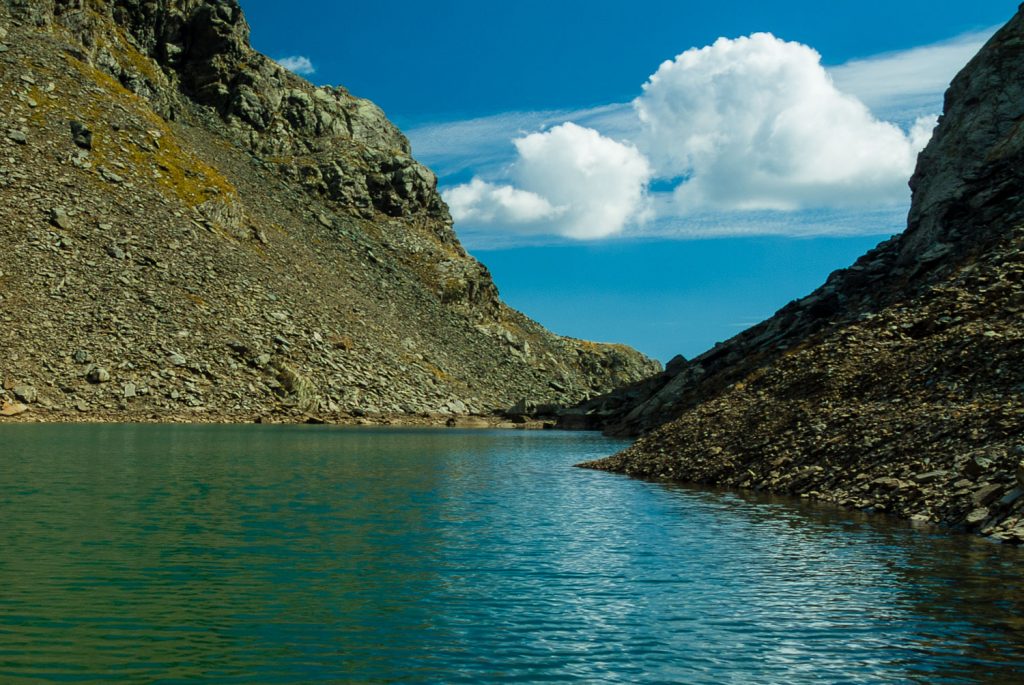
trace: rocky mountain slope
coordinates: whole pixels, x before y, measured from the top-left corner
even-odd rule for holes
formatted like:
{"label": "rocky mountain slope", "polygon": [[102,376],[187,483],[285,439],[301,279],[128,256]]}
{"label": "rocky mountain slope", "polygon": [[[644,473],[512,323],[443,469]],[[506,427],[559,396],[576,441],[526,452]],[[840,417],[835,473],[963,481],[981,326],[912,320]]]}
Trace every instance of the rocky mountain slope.
{"label": "rocky mountain slope", "polygon": [[913,200],[906,233],[883,243],[806,298],[788,305],[772,318],[689,362],[679,359],[661,374],[580,406],[564,422],[603,427],[614,433],[636,434],[663,424],[624,452],[588,466],[641,476],[766,490],[814,498],[972,529],[1006,540],[1024,541],[1024,152],[1024,13],[1018,13],[957,76],[947,94],[944,115],[912,178]]}
{"label": "rocky mountain slope", "polygon": [[0,349],[0,412],[35,420],[161,419],[248,420],[273,414],[342,418],[353,415],[461,415],[501,410],[525,398],[537,403],[572,403],[657,371],[659,365],[630,349],[558,337],[502,303],[487,270],[460,247],[432,173],[412,159],[409,143],[376,106],[339,88],[315,87],[249,48],[249,29],[235,0],[0,0]]}

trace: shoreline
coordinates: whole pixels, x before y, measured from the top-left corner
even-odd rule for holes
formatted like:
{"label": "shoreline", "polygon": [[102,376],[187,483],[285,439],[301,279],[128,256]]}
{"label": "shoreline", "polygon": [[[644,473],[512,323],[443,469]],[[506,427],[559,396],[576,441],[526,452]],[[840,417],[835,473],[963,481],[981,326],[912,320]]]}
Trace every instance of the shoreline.
{"label": "shoreline", "polygon": [[736,485],[719,482],[705,482],[630,473],[624,470],[610,468],[602,464],[618,455],[612,455],[603,459],[575,464],[574,468],[611,473],[647,483],[731,494],[745,498],[776,498],[793,502],[800,502],[817,507],[825,507],[853,515],[879,517],[899,522],[915,529],[937,532],[947,535],[963,536],[1016,547],[1024,547],[1024,532],[1013,528],[1009,531],[980,529],[963,522],[937,521],[920,516],[910,515],[886,508],[885,504],[861,506],[846,499],[837,491],[827,492],[793,492]]}
{"label": "shoreline", "polygon": [[515,421],[503,416],[491,415],[401,414],[366,414],[359,416],[345,412],[333,416],[300,412],[275,411],[258,414],[246,412],[208,412],[200,411],[164,413],[148,411],[91,411],[87,413],[70,410],[39,409],[33,408],[14,416],[0,416],[0,425],[122,424],[243,425],[249,424],[266,425],[312,425],[416,427],[534,430],[550,430],[555,428],[555,421],[528,419],[524,421]]}

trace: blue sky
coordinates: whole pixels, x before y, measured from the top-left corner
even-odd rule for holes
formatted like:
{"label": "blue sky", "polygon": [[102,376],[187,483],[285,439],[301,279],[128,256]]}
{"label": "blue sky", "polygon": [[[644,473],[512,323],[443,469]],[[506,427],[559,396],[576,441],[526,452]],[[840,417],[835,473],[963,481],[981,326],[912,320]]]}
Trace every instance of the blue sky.
{"label": "blue sky", "polygon": [[665,361],[678,352],[692,357],[805,294],[880,240],[903,229],[909,196],[906,186],[917,151],[926,142],[948,81],[998,25],[1012,17],[1017,2],[821,1],[581,1],[336,3],[240,0],[252,26],[254,46],[318,84],[339,84],[378,103],[411,139],[414,155],[437,172],[464,244],[490,268],[505,300],[560,334],[626,343]]}

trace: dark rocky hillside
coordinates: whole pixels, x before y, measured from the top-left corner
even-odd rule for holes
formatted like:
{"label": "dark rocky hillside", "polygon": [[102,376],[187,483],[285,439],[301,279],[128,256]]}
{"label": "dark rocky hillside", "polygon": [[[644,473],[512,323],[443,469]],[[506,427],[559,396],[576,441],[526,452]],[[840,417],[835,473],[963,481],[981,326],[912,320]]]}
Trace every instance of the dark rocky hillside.
{"label": "dark rocky hillside", "polygon": [[0,408],[22,420],[244,420],[271,415],[332,419],[366,415],[484,415],[525,399],[537,403],[573,403],[655,372],[658,364],[623,346],[601,345],[556,336],[501,302],[488,272],[459,245],[433,173],[413,160],[408,142],[375,105],[340,88],[315,87],[250,49],[246,22],[235,0],[0,0],[0,341]]}
{"label": "dark rocky hillside", "polygon": [[588,466],[641,476],[757,489],[797,495],[963,527],[1009,541],[1024,541],[1024,152],[1024,14],[1018,13],[957,76],[947,93],[944,116],[911,181],[913,200],[906,231],[869,252],[850,268],[836,272],[813,294],[784,308],[772,318],[691,361],[677,360],[663,373],[584,404],[562,419],[566,425],[599,427],[616,434],[650,433],[626,451]]}

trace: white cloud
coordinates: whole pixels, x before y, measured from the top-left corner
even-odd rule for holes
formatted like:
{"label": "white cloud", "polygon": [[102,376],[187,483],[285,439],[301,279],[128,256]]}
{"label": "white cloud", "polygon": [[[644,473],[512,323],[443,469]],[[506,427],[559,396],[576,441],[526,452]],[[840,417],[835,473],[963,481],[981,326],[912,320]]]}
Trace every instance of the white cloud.
{"label": "white cloud", "polygon": [[314,74],[316,70],[313,64],[309,58],[304,56],[291,56],[282,58],[275,61],[284,68],[298,75],[310,75]]}
{"label": "white cloud", "polygon": [[564,212],[564,208],[554,208],[548,200],[534,193],[517,189],[509,185],[497,185],[475,178],[469,183],[460,185],[445,191],[444,197],[456,221],[466,221],[485,224],[527,224],[553,218]]}
{"label": "white cloud", "polygon": [[548,232],[579,239],[602,238],[618,233],[631,221],[642,222],[644,218],[645,189],[650,178],[648,162],[633,146],[621,143],[590,129],[570,122],[544,132],[531,134],[514,140],[517,156],[509,170],[511,184],[494,184],[475,178],[472,182],[444,190],[445,201],[449,202],[455,221],[488,224],[505,229]]}
{"label": "white cloud", "polygon": [[676,211],[685,214],[708,208],[724,210],[795,210],[810,207],[874,206],[903,201],[907,195],[906,183],[914,168],[917,152],[910,138],[896,125],[875,119],[863,102],[838,90],[821,65],[818,53],[805,45],[779,40],[770,34],[762,33],[733,40],[720,39],[709,47],[689,50],[666,62],[650,78],[635,105],[643,127],[639,146],[652,158],[658,177],[685,177],[675,190]]}
{"label": "white cloud", "polygon": [[[707,237],[719,235],[806,235],[891,234],[902,229],[910,196],[907,184],[919,151],[928,142],[949,81],[995,30],[968,34],[940,43],[853,61],[825,69],[813,48],[759,34],[688,51],[663,64],[634,103],[616,103],[588,109],[506,113],[469,120],[422,125],[408,130],[415,154],[447,177],[474,181],[444,190],[463,238],[476,245],[531,243],[565,237]],[[617,179],[624,179],[624,193],[604,192],[558,154],[590,147],[604,140],[635,163],[617,173],[611,160],[605,166],[612,192]],[[536,136],[548,143],[527,160],[521,142]],[[555,134],[569,120],[588,136]],[[596,209],[606,194],[604,220]]]}

